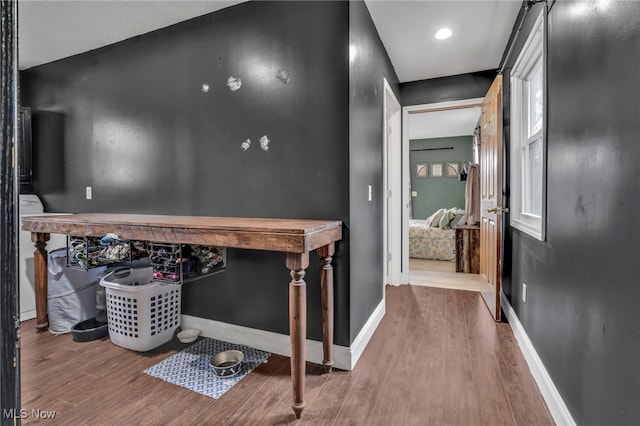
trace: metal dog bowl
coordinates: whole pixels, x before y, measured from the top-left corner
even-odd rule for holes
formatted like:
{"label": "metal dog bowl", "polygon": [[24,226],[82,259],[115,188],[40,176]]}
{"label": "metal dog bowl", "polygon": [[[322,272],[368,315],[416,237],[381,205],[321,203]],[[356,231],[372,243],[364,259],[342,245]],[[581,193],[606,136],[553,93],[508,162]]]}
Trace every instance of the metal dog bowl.
{"label": "metal dog bowl", "polygon": [[239,373],[241,369],[244,356],[242,352],[235,350],[228,350],[216,354],[211,358],[210,363],[215,375],[218,377],[224,378],[233,376]]}

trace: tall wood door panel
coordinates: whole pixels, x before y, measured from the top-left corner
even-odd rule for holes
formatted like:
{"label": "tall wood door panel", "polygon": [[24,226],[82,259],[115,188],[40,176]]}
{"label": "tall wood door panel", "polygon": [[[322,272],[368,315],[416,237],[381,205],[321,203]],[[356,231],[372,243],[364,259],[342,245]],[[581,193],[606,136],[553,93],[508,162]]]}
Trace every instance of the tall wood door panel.
{"label": "tall wood door panel", "polygon": [[500,253],[502,209],[500,205],[502,201],[502,76],[498,75],[493,82],[482,103],[481,124],[480,181],[480,261],[481,293],[492,315],[496,321],[500,320],[501,313],[500,304]]}

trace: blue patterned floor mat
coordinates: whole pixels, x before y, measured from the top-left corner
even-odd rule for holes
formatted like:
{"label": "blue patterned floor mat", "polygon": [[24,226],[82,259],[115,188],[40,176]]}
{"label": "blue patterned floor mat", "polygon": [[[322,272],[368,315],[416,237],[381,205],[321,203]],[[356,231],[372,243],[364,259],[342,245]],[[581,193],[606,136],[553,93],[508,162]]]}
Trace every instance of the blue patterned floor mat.
{"label": "blue patterned floor mat", "polygon": [[[193,345],[186,348],[144,371],[144,373],[215,399],[217,399],[237,383],[245,376],[269,357],[270,353],[245,346],[230,343],[208,338],[204,338]],[[232,349],[242,351],[245,356],[241,371],[237,375],[227,378],[219,378],[215,376],[209,363],[212,356],[219,352]]]}

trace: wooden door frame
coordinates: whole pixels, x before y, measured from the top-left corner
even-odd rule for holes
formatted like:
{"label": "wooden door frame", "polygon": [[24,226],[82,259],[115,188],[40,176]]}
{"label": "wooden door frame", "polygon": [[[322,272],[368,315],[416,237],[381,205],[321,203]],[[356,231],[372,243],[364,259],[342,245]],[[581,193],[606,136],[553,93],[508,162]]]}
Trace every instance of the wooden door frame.
{"label": "wooden door frame", "polygon": [[482,102],[484,98],[470,98],[468,99],[407,106],[402,107],[402,163],[400,172],[402,176],[402,242],[401,271],[400,278],[402,283],[409,283],[409,217],[411,202],[410,178],[411,174],[409,156],[410,149],[409,130],[409,115],[417,113],[427,113],[445,109],[457,109],[468,108],[476,106]]}
{"label": "wooden door frame", "polygon": [[[401,105],[387,80],[383,77],[383,192],[383,286],[387,284],[401,284],[401,246],[402,242],[401,235],[401,211],[395,200],[400,200],[401,188],[401,160],[402,156],[401,121]],[[388,215],[390,202],[393,214]],[[390,242],[387,237],[389,233],[393,236]],[[391,261],[387,262],[387,256],[391,254]],[[392,129],[391,133],[386,132],[388,127]],[[387,193],[390,189],[391,194]]]}

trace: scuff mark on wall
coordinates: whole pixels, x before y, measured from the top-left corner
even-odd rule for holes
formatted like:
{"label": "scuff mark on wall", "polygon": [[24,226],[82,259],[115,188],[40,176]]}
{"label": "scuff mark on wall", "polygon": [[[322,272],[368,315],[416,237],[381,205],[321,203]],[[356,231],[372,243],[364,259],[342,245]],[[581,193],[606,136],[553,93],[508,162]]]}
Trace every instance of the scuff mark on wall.
{"label": "scuff mark on wall", "polygon": [[576,213],[577,213],[583,216],[586,214],[587,211],[582,194],[578,199],[575,209]]}
{"label": "scuff mark on wall", "polygon": [[239,90],[242,84],[241,79],[238,77],[229,76],[227,84],[231,91],[235,91]]}
{"label": "scuff mark on wall", "polygon": [[291,72],[284,70],[279,70],[276,75],[278,79],[284,83],[284,84],[288,84],[290,80],[291,74]]}
{"label": "scuff mark on wall", "polygon": [[208,92],[210,88],[209,84],[205,83],[203,83],[201,87],[201,91],[204,93],[208,93]]}
{"label": "scuff mark on wall", "polygon": [[270,141],[266,134],[259,139],[259,140],[261,148],[265,151],[266,151],[269,149],[269,145]]}
{"label": "scuff mark on wall", "polygon": [[242,147],[243,151],[247,151],[250,147],[251,143],[250,139],[248,139],[241,144],[241,149]]}

